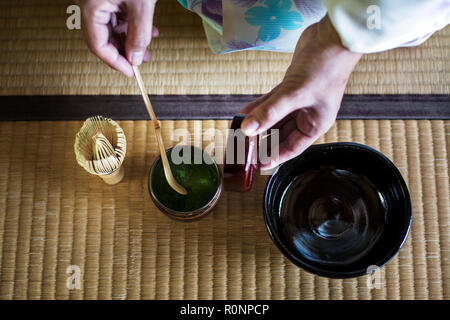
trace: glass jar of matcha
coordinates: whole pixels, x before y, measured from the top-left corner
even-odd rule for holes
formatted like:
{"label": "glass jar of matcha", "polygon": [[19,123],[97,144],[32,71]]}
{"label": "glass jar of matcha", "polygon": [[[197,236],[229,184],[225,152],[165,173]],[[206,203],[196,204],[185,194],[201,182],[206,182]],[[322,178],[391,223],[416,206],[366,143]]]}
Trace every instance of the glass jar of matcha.
{"label": "glass jar of matcha", "polygon": [[183,145],[178,145],[166,151],[170,166],[174,177],[187,191],[187,195],[182,195],[178,193],[170,187],[165,177],[162,163],[160,156],[156,159],[150,171],[149,178],[149,191],[152,199],[156,206],[164,213],[170,217],[179,220],[193,220],[204,216],[212,210],[219,199],[222,189],[222,175],[213,157],[203,150],[193,146]]}

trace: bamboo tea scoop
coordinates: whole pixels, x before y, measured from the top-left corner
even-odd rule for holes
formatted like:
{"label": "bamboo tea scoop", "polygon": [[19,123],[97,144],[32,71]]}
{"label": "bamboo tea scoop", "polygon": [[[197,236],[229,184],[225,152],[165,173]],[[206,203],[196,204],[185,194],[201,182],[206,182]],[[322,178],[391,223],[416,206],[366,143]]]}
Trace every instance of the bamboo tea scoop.
{"label": "bamboo tea scoop", "polygon": [[139,70],[137,66],[133,66],[133,68],[137,82],[146,107],[154,127],[157,140],[160,151],[161,158],[164,170],[165,176],[167,180],[169,185],[177,192],[183,195],[187,195],[186,189],[177,182],[173,176],[168,160],[162,137],[159,123],[154,112],[148,96],[144,87],[141,75]]}

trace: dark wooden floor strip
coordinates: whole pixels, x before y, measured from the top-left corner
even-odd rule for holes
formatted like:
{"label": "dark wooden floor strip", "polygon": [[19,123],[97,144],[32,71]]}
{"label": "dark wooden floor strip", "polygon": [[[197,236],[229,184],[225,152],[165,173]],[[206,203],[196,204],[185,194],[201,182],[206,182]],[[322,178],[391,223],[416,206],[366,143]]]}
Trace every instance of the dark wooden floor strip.
{"label": "dark wooden floor strip", "polygon": [[[0,96],[0,121],[83,120],[90,116],[100,114],[116,120],[138,120],[149,119],[141,97],[136,95],[101,95],[97,96],[81,95],[79,96]],[[450,119],[450,95],[346,95],[343,100],[341,109],[338,115],[338,119]],[[185,119],[229,119],[257,96],[249,95],[156,95],[150,97],[157,116],[162,120]]]}

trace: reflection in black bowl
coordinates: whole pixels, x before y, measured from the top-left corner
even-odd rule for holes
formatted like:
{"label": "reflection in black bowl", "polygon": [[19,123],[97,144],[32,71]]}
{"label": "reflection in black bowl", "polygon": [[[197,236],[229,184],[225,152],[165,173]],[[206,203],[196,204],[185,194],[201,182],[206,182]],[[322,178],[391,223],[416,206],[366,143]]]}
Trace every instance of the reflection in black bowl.
{"label": "reflection in black bowl", "polygon": [[366,146],[353,143],[333,143],[312,146],[299,156],[281,165],[269,180],[265,190],[264,205],[265,222],[270,235],[277,246],[291,261],[308,271],[323,276],[335,278],[346,278],[364,275],[375,266],[380,267],[389,261],[400,249],[407,237],[411,222],[411,205],[408,189],[399,171],[390,160],[377,151]]}

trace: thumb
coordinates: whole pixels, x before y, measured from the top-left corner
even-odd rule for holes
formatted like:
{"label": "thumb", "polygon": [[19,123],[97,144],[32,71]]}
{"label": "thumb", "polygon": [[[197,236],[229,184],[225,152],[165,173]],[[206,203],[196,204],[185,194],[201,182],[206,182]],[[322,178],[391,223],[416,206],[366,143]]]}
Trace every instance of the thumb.
{"label": "thumb", "polygon": [[294,104],[296,103],[294,99],[279,91],[271,96],[253,109],[246,117],[241,126],[242,131],[249,136],[254,136],[264,131],[269,129],[292,112],[299,108]]}
{"label": "thumb", "polygon": [[156,1],[152,0],[146,1],[131,1],[128,8],[128,23],[127,38],[125,46],[127,58],[132,65],[140,65],[143,61],[146,50],[151,41],[152,35],[152,28],[155,5]]}

